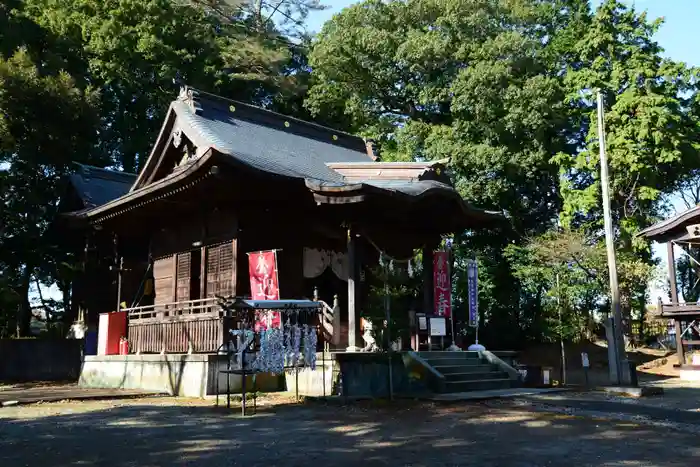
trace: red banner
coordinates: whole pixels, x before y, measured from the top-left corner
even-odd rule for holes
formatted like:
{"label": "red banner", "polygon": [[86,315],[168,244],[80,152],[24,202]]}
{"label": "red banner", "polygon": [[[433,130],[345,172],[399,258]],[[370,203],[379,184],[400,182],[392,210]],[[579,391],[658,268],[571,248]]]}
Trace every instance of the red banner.
{"label": "red banner", "polygon": [[451,317],[451,278],[448,252],[439,251],[434,253],[433,263],[434,283],[434,312],[438,315],[447,317]]}
{"label": "red banner", "polygon": [[[249,264],[249,272],[251,292],[251,296],[253,300],[280,300],[276,257],[276,253],[273,249],[272,251],[261,251],[248,254]],[[265,329],[268,327],[279,327],[281,324],[280,312],[260,314],[256,319],[256,330]]]}

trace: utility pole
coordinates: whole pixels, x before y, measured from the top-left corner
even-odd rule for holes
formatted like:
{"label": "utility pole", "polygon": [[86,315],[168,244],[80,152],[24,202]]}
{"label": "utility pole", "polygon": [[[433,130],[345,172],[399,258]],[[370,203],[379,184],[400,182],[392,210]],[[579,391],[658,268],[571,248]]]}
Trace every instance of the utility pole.
{"label": "utility pole", "polygon": [[560,297],[561,292],[559,278],[559,272],[556,275],[557,299],[557,303],[559,322],[560,351],[561,353],[561,380],[563,385],[566,385],[567,381],[566,366],[566,357],[564,340],[563,335],[563,324],[561,304]]}
{"label": "utility pole", "polygon": [[597,96],[597,112],[601,173],[601,181],[605,234],[611,296],[611,304],[614,325],[613,334],[613,341],[608,343],[614,347],[615,362],[609,362],[612,368],[613,364],[617,371],[617,379],[616,383],[621,385],[630,383],[629,367],[627,362],[622,331],[622,321],[614,241],[614,236],[611,213],[609,187],[608,165],[607,161],[604,123],[603,96],[599,90]]}

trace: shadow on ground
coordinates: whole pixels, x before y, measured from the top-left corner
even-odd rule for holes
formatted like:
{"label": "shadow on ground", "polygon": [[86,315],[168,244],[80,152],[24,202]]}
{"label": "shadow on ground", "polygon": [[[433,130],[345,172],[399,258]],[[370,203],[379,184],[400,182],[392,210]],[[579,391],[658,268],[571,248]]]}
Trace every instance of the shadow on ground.
{"label": "shadow on ground", "polygon": [[0,465],[7,467],[34,465],[70,466],[74,465],[135,466],[186,465],[190,466],[261,465],[307,466],[317,462],[335,466],[354,465],[472,465],[501,467],[559,465],[593,466],[652,465],[660,466],[695,465],[700,461],[700,452],[694,436],[630,424],[532,412],[512,407],[495,408],[480,404],[443,406],[403,401],[387,405],[365,403],[351,406],[329,406],[316,403],[298,406],[278,406],[259,411],[258,415],[243,419],[235,412],[203,406],[182,406],[162,401],[156,402],[127,402],[120,406],[104,402],[57,404],[0,410]]}

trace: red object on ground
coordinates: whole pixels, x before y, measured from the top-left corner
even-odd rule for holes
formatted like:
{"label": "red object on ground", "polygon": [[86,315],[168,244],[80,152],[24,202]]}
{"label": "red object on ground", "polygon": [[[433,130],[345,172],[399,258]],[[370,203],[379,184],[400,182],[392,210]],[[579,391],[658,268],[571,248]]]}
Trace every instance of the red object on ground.
{"label": "red object on ground", "polygon": [[127,312],[114,312],[108,313],[100,314],[98,330],[98,355],[116,355],[120,354],[120,339],[127,334]]}
{"label": "red object on ground", "polygon": [[127,339],[126,338],[122,338],[119,343],[119,355],[128,355],[129,351],[129,343]]}

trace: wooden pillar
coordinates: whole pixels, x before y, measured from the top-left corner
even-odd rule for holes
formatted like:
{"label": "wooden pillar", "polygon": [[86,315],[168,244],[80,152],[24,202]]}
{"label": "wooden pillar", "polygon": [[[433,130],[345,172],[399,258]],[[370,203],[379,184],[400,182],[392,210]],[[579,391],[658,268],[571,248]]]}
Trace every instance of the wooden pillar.
{"label": "wooden pillar", "polygon": [[677,349],[677,355],[680,366],[685,364],[684,351],[682,343],[682,329],[681,322],[678,318],[674,320],[675,330],[675,334]]}
{"label": "wooden pillar", "polygon": [[348,229],[347,234],[348,275],[348,344],[347,349],[351,351],[357,350],[357,326],[356,303],[357,255],[357,248],[355,236],[351,229]]}
{"label": "wooden pillar", "polygon": [[430,314],[434,313],[434,295],[433,278],[434,274],[433,267],[433,244],[427,244],[422,248],[423,266],[423,313]]}
{"label": "wooden pillar", "polygon": [[[676,272],[673,245],[673,241],[668,241],[667,244],[668,266],[670,286],[671,298],[672,305],[678,306],[677,276]],[[682,330],[681,321],[678,319],[674,319],[675,333],[678,361],[681,366],[685,363],[683,346],[682,341]]]}
{"label": "wooden pillar", "polygon": [[667,244],[668,264],[670,287],[672,305],[677,306],[678,304],[677,279],[675,264],[675,260],[673,246],[673,242],[669,241]]}
{"label": "wooden pillar", "polygon": [[[207,297],[206,291],[207,279],[207,248],[203,245],[200,250],[200,281],[199,288],[200,292],[198,297],[190,297],[196,299],[203,299]],[[234,281],[234,288],[236,285]],[[192,253],[195,254],[196,251]],[[235,268],[235,262],[234,265]]]}

